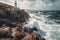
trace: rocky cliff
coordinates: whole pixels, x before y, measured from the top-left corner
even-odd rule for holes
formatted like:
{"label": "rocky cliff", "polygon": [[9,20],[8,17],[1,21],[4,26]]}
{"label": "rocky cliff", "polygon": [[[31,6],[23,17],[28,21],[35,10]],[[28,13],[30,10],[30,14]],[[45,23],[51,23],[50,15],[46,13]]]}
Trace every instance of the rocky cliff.
{"label": "rocky cliff", "polygon": [[[31,31],[31,27],[30,29],[28,28],[23,26],[23,22],[24,24],[28,19],[29,21],[29,17],[30,17],[27,12],[26,12],[23,10],[15,10],[17,11],[11,10],[15,8],[13,6],[2,3],[0,3],[0,38],[6,37],[9,38],[14,38],[11,40],[45,40],[43,37],[38,34],[34,33],[32,29]],[[9,10],[8,11],[8,9],[9,9]],[[26,31],[25,32],[25,30],[26,30]],[[27,31],[28,30],[30,31]]]}
{"label": "rocky cliff", "polygon": [[[21,24],[25,22],[29,19],[30,15],[29,17],[28,13],[23,10],[16,10],[16,13],[13,9],[12,11],[13,8],[14,7],[6,4],[0,3],[0,20],[3,21],[5,22],[3,23],[9,23],[7,24],[11,23],[9,24],[15,24],[16,26],[17,23]],[[8,9],[9,9],[9,10],[8,11]],[[0,21],[0,23],[1,23],[1,22]]]}

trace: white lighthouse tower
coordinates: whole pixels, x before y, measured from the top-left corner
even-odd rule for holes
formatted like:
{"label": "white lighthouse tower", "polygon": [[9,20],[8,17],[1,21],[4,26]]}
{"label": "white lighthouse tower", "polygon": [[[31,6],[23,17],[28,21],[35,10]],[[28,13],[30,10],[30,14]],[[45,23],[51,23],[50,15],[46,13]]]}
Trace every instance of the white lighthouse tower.
{"label": "white lighthouse tower", "polygon": [[17,1],[15,0],[15,8],[17,8]]}
{"label": "white lighthouse tower", "polygon": [[18,8],[17,3],[17,1],[15,0],[15,4],[14,2],[15,6],[14,9],[15,13],[17,10],[20,10],[20,8]]}
{"label": "white lighthouse tower", "polygon": [[15,0],[15,4],[14,2],[15,5],[14,10],[16,13],[17,9],[17,1]]}

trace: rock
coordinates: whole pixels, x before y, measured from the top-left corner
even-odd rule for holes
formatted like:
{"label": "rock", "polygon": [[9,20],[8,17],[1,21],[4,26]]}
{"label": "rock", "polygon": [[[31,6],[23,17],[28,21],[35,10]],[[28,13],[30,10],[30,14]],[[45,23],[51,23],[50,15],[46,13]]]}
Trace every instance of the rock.
{"label": "rock", "polygon": [[[2,21],[5,21],[5,23],[8,23],[17,26],[18,24],[22,24],[25,23],[29,19],[30,16],[28,14],[27,12],[25,12],[24,10],[16,10],[16,12],[14,10],[10,10],[14,8],[13,6],[7,5],[8,4],[0,3],[0,22],[2,18]],[[9,8],[7,9],[7,8]],[[7,20],[9,20],[7,21]],[[9,9],[9,10],[8,9]],[[14,23],[14,24],[13,24]],[[9,26],[9,25],[8,26]]]}
{"label": "rock", "polygon": [[46,40],[44,38],[37,34],[33,33],[29,34],[28,34],[21,40]]}
{"label": "rock", "polygon": [[[38,34],[37,34],[33,32],[34,30],[39,31],[35,28],[26,28],[28,27],[22,28],[24,27],[23,24],[24,23],[28,21],[30,17],[28,13],[26,11],[18,9],[16,10],[11,10],[14,9],[14,6],[8,5],[9,4],[0,3],[0,29],[2,28],[2,30],[0,30],[0,33],[1,36],[0,37],[3,37],[1,38],[5,37],[5,36],[14,38],[14,40],[45,40],[43,37]],[[5,27],[5,28],[4,29],[4,27]],[[6,28],[8,29],[5,29]]]}

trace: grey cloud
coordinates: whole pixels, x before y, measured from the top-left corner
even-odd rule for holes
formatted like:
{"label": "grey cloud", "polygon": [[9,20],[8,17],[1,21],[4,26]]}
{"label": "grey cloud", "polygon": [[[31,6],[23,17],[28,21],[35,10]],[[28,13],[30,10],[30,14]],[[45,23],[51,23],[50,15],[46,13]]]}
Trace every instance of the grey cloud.
{"label": "grey cloud", "polygon": [[52,3],[54,3],[58,1],[59,0],[42,0],[43,2],[47,4]]}
{"label": "grey cloud", "polygon": [[28,0],[31,1],[37,1],[35,0]]}
{"label": "grey cloud", "polygon": [[24,1],[33,2],[38,0],[22,0]]}
{"label": "grey cloud", "polygon": [[[18,4],[19,8],[21,5],[21,9],[22,7],[23,9],[22,5],[26,7],[23,8],[28,9],[31,9],[36,10],[34,9],[39,10],[60,10],[60,0],[23,0],[23,2],[21,1],[19,2],[22,2]],[[4,0],[3,1],[8,3],[12,5],[14,5],[14,2],[12,2],[12,0],[9,1],[9,0],[8,1]],[[24,2],[24,4],[22,3]],[[0,0],[1,1],[3,0]],[[14,1],[14,0],[13,0],[13,1]]]}

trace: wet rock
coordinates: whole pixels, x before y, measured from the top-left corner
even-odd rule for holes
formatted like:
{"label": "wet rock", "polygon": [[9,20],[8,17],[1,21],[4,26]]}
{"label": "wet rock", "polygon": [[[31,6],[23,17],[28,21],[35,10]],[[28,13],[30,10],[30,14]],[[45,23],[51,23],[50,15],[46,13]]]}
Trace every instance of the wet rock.
{"label": "wet rock", "polygon": [[46,40],[44,38],[37,34],[33,33],[29,34],[28,34],[21,40]]}
{"label": "wet rock", "polygon": [[[28,21],[30,17],[28,13],[26,11],[22,10],[19,9],[15,11],[16,10],[11,10],[15,8],[14,7],[3,3],[0,3],[0,28],[2,28],[0,31],[0,37],[3,37],[1,38],[5,37],[5,36],[14,38],[14,40],[45,40],[43,37],[38,34],[32,32],[35,31],[33,30],[38,31],[36,28],[26,28],[28,27],[22,28],[24,27],[23,24],[24,23]],[[5,28],[3,28],[4,26]],[[5,29],[6,27],[7,29]],[[7,27],[8,27],[9,28],[7,28]]]}
{"label": "wet rock", "polygon": [[[18,10],[15,11],[10,9],[13,9],[14,7],[11,6],[6,4],[8,4],[0,3],[0,21],[1,21],[1,19],[3,19],[3,21],[7,22],[8,23],[9,22],[10,24],[12,24],[12,25],[18,25],[18,24],[22,24],[28,20],[30,16],[28,14],[27,12],[25,12],[24,10],[20,10],[19,8]],[[6,5],[7,5],[7,8],[6,8]],[[12,24],[13,22],[14,24]],[[10,7],[9,6],[10,6]],[[8,8],[8,9],[7,9]],[[8,10],[9,9],[9,10]]]}

